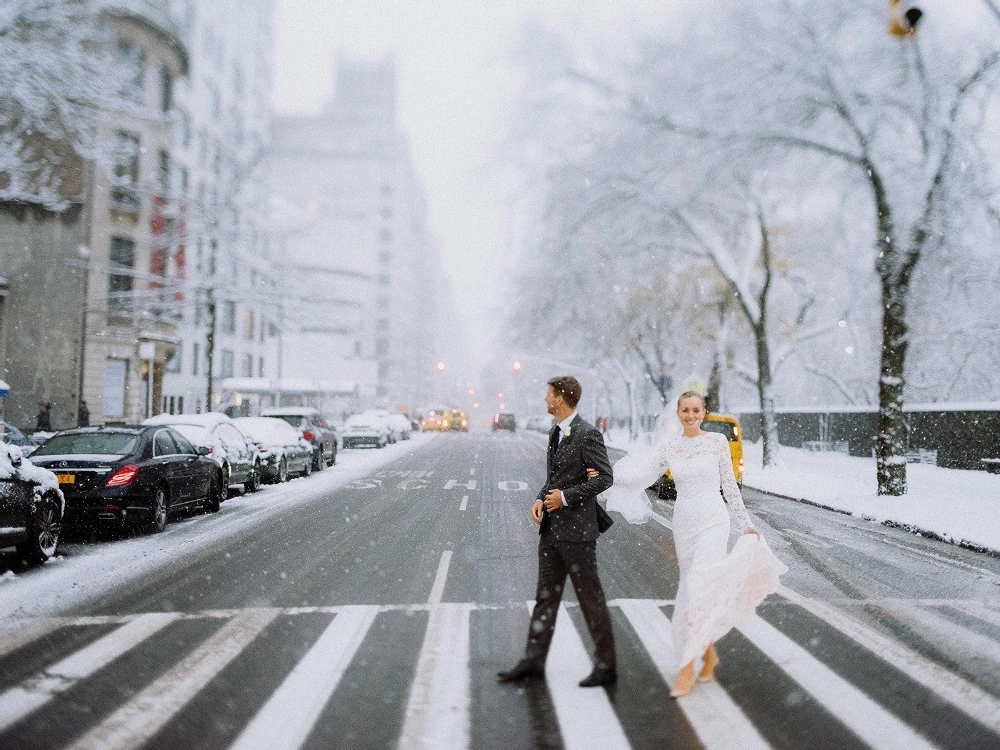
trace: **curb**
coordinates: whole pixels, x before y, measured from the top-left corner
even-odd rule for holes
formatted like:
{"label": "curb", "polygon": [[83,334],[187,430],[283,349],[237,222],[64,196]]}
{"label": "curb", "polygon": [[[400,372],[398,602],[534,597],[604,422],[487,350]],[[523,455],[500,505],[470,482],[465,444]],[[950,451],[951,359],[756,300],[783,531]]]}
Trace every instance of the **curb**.
{"label": "curb", "polygon": [[881,521],[869,516],[855,514],[848,511],[803,498],[785,495],[761,489],[744,484],[746,488],[770,497],[801,503],[840,514],[877,522],[888,527],[902,530],[941,542],[953,545],[992,557],[1000,558],[1000,550],[964,540],[955,540],[936,532],[924,529],[918,526],[899,522],[889,519]]}

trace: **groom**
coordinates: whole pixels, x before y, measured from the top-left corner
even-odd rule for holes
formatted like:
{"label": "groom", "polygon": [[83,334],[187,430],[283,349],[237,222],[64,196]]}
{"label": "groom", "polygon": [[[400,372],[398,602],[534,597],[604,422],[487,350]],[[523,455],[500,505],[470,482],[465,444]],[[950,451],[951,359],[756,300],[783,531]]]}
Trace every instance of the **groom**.
{"label": "groom", "polygon": [[[544,668],[567,575],[571,578],[596,650],[595,666],[591,674],[580,682],[581,688],[613,684],[617,679],[615,649],[610,616],[597,569],[596,542],[599,535],[597,495],[613,484],[612,472],[601,432],[577,416],[576,407],[583,391],[579,381],[570,375],[549,380],[546,405],[556,424],[550,433],[547,457],[547,479],[531,509],[531,517],[540,527],[536,602],[532,615],[524,658],[508,671],[497,673],[501,684],[544,676]],[[588,480],[587,467],[596,470],[596,476]]]}

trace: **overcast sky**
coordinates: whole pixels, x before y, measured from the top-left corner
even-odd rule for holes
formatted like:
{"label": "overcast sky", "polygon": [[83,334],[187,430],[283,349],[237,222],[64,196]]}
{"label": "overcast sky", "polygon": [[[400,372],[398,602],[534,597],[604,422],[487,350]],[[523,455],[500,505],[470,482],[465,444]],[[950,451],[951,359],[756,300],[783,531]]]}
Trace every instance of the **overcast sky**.
{"label": "overcast sky", "polygon": [[[500,278],[516,250],[509,225],[508,202],[496,173],[496,143],[515,83],[509,68],[510,49],[525,21],[539,16],[585,35],[604,28],[654,23],[666,4],[663,0],[634,0],[630,3],[587,0],[570,0],[540,3],[536,0],[506,0],[487,3],[476,0],[277,0],[277,36],[276,105],[281,113],[315,113],[332,92],[335,54],[339,49],[352,56],[373,58],[392,51],[397,57],[400,125],[409,137],[417,169],[427,190],[431,230],[441,241],[445,265],[455,284],[461,316],[468,321],[470,341],[487,342],[491,328],[488,318]],[[472,355],[481,362],[486,353],[481,349]]]}

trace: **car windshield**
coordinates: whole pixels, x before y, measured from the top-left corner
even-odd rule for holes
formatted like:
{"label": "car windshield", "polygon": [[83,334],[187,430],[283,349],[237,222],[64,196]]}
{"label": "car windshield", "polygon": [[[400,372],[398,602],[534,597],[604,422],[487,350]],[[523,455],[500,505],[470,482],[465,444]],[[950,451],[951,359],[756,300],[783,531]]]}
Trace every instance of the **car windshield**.
{"label": "car windshield", "polygon": [[702,424],[702,430],[706,432],[712,432],[722,434],[731,442],[737,440],[735,429],[733,424],[729,422],[713,421],[705,420]]}
{"label": "car windshield", "polygon": [[178,424],[172,424],[171,427],[175,430],[180,433],[191,442],[196,445],[208,445],[209,437],[209,432],[207,428],[198,425]]}
{"label": "car windshield", "polygon": [[276,418],[281,419],[288,423],[292,427],[297,429],[303,426],[306,420],[304,416],[298,415],[275,415]]}
{"label": "car windshield", "polygon": [[352,428],[373,428],[373,420],[366,417],[351,417],[346,421],[345,427]]}
{"label": "car windshield", "polygon": [[34,452],[33,456],[54,455],[126,455],[134,451],[139,437],[135,433],[119,432],[101,432],[67,433],[55,435]]}

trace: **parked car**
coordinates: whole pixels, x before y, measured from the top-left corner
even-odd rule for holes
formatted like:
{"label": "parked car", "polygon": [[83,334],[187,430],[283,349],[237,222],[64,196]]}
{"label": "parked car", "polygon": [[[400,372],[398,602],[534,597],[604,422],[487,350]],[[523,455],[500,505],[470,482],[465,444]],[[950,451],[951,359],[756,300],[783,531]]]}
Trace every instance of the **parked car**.
{"label": "parked car", "polygon": [[284,420],[273,417],[237,417],[232,422],[255,443],[261,460],[262,474],[265,481],[281,483],[287,481],[294,474],[305,476],[312,474],[313,460],[313,446]]}
{"label": "parked car", "polygon": [[[10,424],[5,422],[1,422],[3,435],[0,442],[30,450],[34,447],[28,437],[21,430]],[[25,453],[29,451],[21,451]]]}
{"label": "parked car", "polygon": [[492,423],[492,431],[504,430],[516,432],[516,418],[513,413],[505,412],[497,412],[494,416]]}
{"label": "parked car", "polygon": [[151,534],[164,530],[170,514],[187,509],[201,508],[208,512],[218,512],[225,489],[221,468],[208,455],[207,447],[197,448],[185,437],[171,427],[150,425],[135,427],[99,427],[71,429],[57,433],[35,451],[31,462],[55,473],[66,502],[64,522],[67,526],[87,522],[96,522],[101,525],[139,526]]}
{"label": "parked car", "polygon": [[[744,467],[742,433],[739,420],[734,416],[712,413],[708,413],[701,426],[702,430],[708,432],[716,432],[724,435],[728,442],[734,475],[739,486],[742,486]],[[676,487],[671,474],[668,469],[651,487],[661,499],[676,500]]]}
{"label": "parked car", "polygon": [[342,434],[342,440],[344,449],[366,446],[372,446],[378,448],[384,448],[390,441],[390,435],[388,427],[385,423],[385,418],[372,414],[356,414],[349,416],[345,423]]}
{"label": "parked car", "polygon": [[284,420],[299,432],[313,447],[313,470],[319,471],[326,466],[331,466],[336,463],[338,443],[338,437],[336,431],[317,409],[304,407],[276,407],[262,410],[262,416],[279,418]]}
{"label": "parked car", "polygon": [[0,547],[14,546],[21,557],[32,563],[43,563],[56,554],[60,537],[65,501],[56,477],[51,471],[35,466],[31,460],[24,457],[18,446],[0,443]]}
{"label": "parked car", "polygon": [[193,445],[207,447],[211,458],[219,465],[223,473],[223,485],[227,488],[241,486],[246,493],[256,492],[261,486],[261,463],[254,442],[244,435],[227,415],[215,411],[203,414],[158,415],[144,420],[143,425],[169,425],[186,437]]}
{"label": "parked car", "polygon": [[412,429],[411,421],[403,414],[396,413],[386,417],[386,421],[390,429],[395,435],[397,440],[410,440]]}

